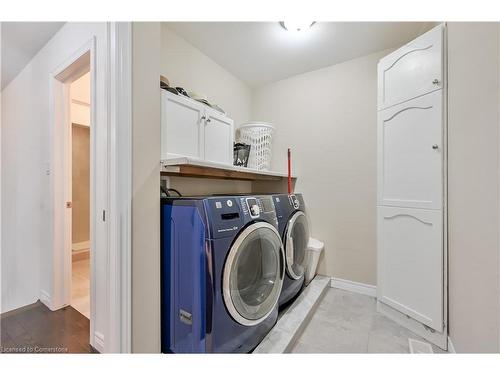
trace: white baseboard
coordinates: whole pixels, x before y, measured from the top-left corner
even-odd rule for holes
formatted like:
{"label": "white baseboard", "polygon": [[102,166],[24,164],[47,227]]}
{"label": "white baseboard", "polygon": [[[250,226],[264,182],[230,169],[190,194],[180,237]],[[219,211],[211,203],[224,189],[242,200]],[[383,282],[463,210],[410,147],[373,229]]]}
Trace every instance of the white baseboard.
{"label": "white baseboard", "polygon": [[73,243],[72,246],[72,251],[79,251],[86,250],[90,248],[90,241],[81,241],[83,242]]}
{"label": "white baseboard", "polygon": [[52,302],[50,294],[44,290],[41,290],[40,293],[40,301],[45,305],[51,310],[52,310]]}
{"label": "white baseboard", "polygon": [[93,336],[94,338],[92,345],[99,353],[104,353],[104,336],[101,332],[95,331]]}
{"label": "white baseboard", "polygon": [[456,351],[450,337],[448,335],[448,352],[451,353],[456,354]]}
{"label": "white baseboard", "polygon": [[376,297],[377,293],[376,290],[376,286],[357,282],[338,278],[332,277],[331,282],[331,287],[340,289],[369,296]]}

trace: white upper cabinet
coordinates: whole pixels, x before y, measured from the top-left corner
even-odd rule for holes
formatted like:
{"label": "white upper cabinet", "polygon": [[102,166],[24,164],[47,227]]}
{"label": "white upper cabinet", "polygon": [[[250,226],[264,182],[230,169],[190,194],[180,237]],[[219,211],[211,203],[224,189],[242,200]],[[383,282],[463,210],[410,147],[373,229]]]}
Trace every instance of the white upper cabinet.
{"label": "white upper cabinet", "polygon": [[203,158],[202,139],[204,109],[202,104],[177,95],[171,94],[162,89],[161,120],[161,159],[166,159],[186,156],[194,158]]}
{"label": "white upper cabinet", "polygon": [[443,156],[442,125],[443,118],[442,103],[442,89],[415,99],[378,112],[378,205],[420,208],[429,209],[441,209],[443,192]]}
{"label": "white upper cabinet", "polygon": [[443,88],[442,47],[444,25],[436,27],[394,52],[380,60],[378,67],[378,110],[383,109],[439,89]]}
{"label": "white upper cabinet", "polygon": [[206,108],[206,116],[204,130],[204,159],[208,161],[232,164],[233,158],[234,128],[234,124],[232,120],[214,110]]}
{"label": "white upper cabinet", "polygon": [[234,129],[233,120],[205,105],[194,100],[162,90],[161,95],[161,160],[183,157],[187,157],[232,165],[233,161],[233,155]]}

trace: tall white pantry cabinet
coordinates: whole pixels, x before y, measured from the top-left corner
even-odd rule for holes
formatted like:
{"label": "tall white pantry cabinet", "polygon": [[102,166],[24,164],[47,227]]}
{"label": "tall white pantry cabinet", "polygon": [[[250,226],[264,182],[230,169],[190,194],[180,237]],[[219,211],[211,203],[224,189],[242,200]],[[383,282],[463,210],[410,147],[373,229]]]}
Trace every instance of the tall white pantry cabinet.
{"label": "tall white pantry cabinet", "polygon": [[435,344],[443,348],[447,347],[446,292],[446,117],[446,78],[445,25],[439,25],[406,45],[380,60],[378,65],[377,192],[377,231],[378,265],[377,304],[379,310]]}

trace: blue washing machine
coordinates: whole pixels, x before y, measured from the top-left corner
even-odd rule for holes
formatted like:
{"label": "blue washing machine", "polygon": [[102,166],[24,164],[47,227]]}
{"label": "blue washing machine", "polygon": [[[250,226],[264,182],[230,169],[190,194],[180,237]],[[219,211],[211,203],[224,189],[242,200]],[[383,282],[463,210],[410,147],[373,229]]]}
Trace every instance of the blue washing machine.
{"label": "blue washing machine", "polygon": [[220,197],[164,198],[161,205],[161,299],[162,353],[247,353],[257,346],[275,324],[278,316],[278,302],[284,278],[284,253],[272,196],[219,196]]}
{"label": "blue washing machine", "polygon": [[307,263],[307,247],[310,235],[308,221],[304,202],[302,194],[277,194],[272,196],[276,211],[280,235],[284,246],[286,269],[283,285],[282,292],[279,299],[279,305],[282,306],[286,304],[299,294],[304,284],[304,276]]}

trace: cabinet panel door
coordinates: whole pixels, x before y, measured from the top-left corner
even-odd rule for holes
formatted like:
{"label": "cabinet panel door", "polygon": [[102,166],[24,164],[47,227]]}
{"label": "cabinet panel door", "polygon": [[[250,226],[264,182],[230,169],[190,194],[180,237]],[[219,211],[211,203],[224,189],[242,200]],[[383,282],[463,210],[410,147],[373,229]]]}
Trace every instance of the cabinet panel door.
{"label": "cabinet panel door", "polygon": [[383,109],[441,88],[443,87],[442,56],[443,25],[440,25],[426,33],[394,52],[380,60],[378,67],[378,108]]}
{"label": "cabinet panel door", "polygon": [[213,110],[207,108],[206,115],[206,120],[204,130],[204,159],[208,161],[217,162],[232,165],[233,163],[233,153],[234,129],[232,120]]}
{"label": "cabinet panel door", "polygon": [[443,248],[442,227],[443,223],[442,210],[428,210],[388,207],[378,207],[378,283],[377,290],[378,300],[430,327],[442,333],[443,328]]}
{"label": "cabinet panel door", "polygon": [[183,157],[202,158],[202,128],[203,120],[202,118],[204,111],[203,105],[194,101],[162,90],[161,139],[161,159]]}
{"label": "cabinet panel door", "polygon": [[442,89],[382,111],[378,112],[378,204],[391,206],[437,209],[442,208],[443,178],[442,125],[443,121],[442,102]]}

